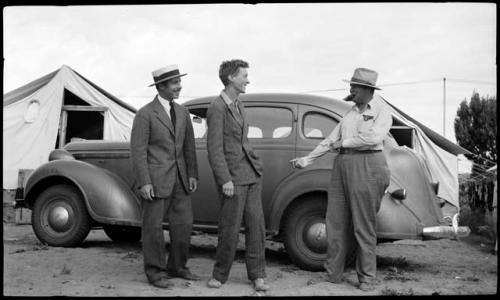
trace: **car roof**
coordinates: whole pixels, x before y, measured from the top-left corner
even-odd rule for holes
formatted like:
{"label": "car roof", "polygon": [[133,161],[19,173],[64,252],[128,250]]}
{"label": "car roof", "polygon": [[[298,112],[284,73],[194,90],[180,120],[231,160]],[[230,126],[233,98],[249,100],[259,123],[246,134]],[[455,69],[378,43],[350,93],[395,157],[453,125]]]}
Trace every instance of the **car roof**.
{"label": "car roof", "polygon": [[[310,105],[324,108],[343,115],[352,107],[352,104],[333,98],[322,96],[308,94],[290,93],[251,93],[247,94],[240,94],[239,99],[245,103],[260,102],[289,103]],[[182,104],[187,107],[191,106],[208,104],[212,102],[218,95],[195,98]]]}

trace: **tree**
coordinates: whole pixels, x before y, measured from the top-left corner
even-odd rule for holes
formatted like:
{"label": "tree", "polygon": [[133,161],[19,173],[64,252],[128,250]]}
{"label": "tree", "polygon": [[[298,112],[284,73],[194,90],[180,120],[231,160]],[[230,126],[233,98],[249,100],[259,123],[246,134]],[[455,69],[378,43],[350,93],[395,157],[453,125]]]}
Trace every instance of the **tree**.
{"label": "tree", "polygon": [[467,158],[480,165],[487,165],[485,158],[496,163],[497,159],[496,143],[497,135],[496,104],[496,96],[492,97],[480,97],[479,93],[474,90],[469,103],[466,98],[460,103],[454,123],[455,134],[458,144],[476,155],[466,155]]}

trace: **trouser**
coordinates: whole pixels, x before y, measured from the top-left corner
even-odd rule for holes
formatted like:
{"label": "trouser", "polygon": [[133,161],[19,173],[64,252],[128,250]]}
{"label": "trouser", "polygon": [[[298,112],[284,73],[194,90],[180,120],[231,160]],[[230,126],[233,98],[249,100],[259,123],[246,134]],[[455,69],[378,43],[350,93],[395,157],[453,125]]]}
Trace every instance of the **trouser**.
{"label": "trouser", "polygon": [[243,218],[245,226],[245,245],[246,247],[245,256],[247,275],[250,280],[266,277],[265,270],[265,225],[261,199],[262,181],[260,177],[257,183],[246,185],[234,185],[234,197],[228,197],[223,195],[221,187],[219,187],[219,193],[221,196],[221,206],[219,219],[218,236],[218,242],[213,273],[213,277],[224,284],[227,280],[235,256],[239,233]]}
{"label": "trouser", "polygon": [[376,216],[386,189],[390,182],[390,172],[384,154],[380,152],[365,154],[342,154],[337,156],[334,161],[330,186],[328,192],[328,203],[326,215],[327,246],[327,259],[324,265],[331,281],[340,281],[344,268],[346,257],[352,249],[353,241],[356,248],[356,270],[359,282],[369,282],[376,278],[376,245],[377,241],[376,228]]}
{"label": "trouser", "polygon": [[[170,274],[176,274],[185,269],[188,257],[193,218],[190,196],[185,192],[181,180],[178,175],[171,196],[167,198],[154,198],[153,201],[145,200],[142,201],[142,243],[144,259],[144,267],[147,278],[151,282],[155,281],[162,277],[166,277]],[[166,254],[162,223],[166,213],[169,224],[170,248],[167,263],[165,258]]]}

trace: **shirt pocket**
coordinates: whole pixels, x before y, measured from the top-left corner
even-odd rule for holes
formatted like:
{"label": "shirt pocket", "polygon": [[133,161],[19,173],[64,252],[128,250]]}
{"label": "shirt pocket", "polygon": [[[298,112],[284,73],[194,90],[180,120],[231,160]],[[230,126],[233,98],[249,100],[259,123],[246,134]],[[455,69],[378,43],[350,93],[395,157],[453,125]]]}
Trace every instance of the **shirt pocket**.
{"label": "shirt pocket", "polygon": [[[360,115],[358,121],[358,133],[366,133],[370,131],[373,128],[374,124],[375,117],[372,115]],[[368,116],[369,117],[364,117],[364,116]]]}

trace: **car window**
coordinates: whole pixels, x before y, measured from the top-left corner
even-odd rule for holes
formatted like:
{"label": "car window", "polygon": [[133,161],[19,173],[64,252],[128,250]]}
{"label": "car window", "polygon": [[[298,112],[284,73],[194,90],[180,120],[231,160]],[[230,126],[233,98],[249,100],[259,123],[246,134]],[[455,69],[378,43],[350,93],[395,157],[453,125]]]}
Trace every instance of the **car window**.
{"label": "car window", "polygon": [[327,137],[333,130],[337,126],[338,122],[332,118],[323,114],[319,113],[311,112],[313,113],[307,113],[304,117],[302,124],[303,124],[303,134],[306,138],[317,139],[323,139]]}
{"label": "car window", "polygon": [[292,111],[286,108],[270,107],[246,107],[245,109],[248,122],[249,123],[248,138],[257,138],[261,139],[265,138],[276,139],[283,139],[291,135],[293,119]]}

